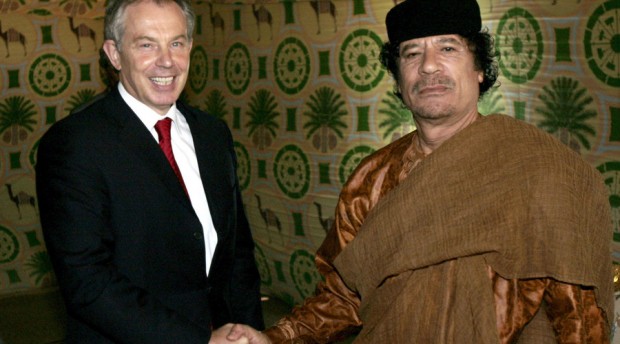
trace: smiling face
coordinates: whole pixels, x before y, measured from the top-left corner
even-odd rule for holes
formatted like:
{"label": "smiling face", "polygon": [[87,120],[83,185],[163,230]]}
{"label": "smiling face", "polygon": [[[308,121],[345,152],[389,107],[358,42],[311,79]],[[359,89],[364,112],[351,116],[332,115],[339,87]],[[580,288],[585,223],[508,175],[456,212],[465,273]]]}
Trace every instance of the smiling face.
{"label": "smiling face", "polygon": [[128,93],[160,114],[165,114],[180,95],[186,83],[190,61],[190,54],[192,43],[188,38],[186,20],[179,6],[172,2],[168,2],[158,5],[150,1],[143,1],[130,5],[126,8],[124,24],[125,28],[121,46],[117,47],[115,41],[109,40],[104,41],[104,49],[114,67],[120,71],[120,80]]}
{"label": "smiling face", "polygon": [[479,93],[479,83],[483,81],[483,71],[475,71],[474,56],[468,47],[465,39],[457,35],[442,35],[419,38],[406,41],[400,44],[400,56],[398,60],[400,79],[398,86],[404,102],[412,111],[417,121],[457,121],[477,115],[477,105]]}

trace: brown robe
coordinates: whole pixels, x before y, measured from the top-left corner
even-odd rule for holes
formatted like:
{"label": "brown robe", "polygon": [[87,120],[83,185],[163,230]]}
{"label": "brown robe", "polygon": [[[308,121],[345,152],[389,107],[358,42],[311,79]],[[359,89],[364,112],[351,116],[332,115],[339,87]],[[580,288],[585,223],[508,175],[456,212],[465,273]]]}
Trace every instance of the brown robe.
{"label": "brown robe", "polygon": [[327,280],[318,286],[317,295],[308,299],[288,317],[265,332],[276,343],[329,343],[364,325],[356,343],[478,343],[545,342],[598,343],[609,342],[611,315],[613,311],[610,246],[611,228],[607,191],[598,172],[556,140],[532,126],[505,116],[489,116],[480,119],[450,139],[426,158],[416,151],[415,133],[385,147],[363,161],[343,188],[337,210],[336,224],[317,253],[317,267]]}

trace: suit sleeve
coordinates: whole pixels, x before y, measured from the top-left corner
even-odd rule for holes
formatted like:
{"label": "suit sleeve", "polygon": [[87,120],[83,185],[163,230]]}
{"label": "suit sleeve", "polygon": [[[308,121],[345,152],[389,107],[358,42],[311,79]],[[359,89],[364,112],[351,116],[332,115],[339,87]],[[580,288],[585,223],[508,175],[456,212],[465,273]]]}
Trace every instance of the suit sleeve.
{"label": "suit sleeve", "polygon": [[254,242],[244,208],[237,175],[236,170],[237,164],[232,137],[227,129],[228,144],[233,163],[232,170],[232,175],[234,179],[234,190],[236,225],[235,251],[231,285],[231,303],[233,315],[233,322],[246,324],[251,326],[256,329],[261,330],[264,328],[264,323],[260,298],[260,276],[256,264],[254,252]]}
{"label": "suit sleeve", "polygon": [[112,341],[121,343],[207,343],[210,337],[210,331],[193,323],[166,307],[152,295],[134,285],[118,271],[113,262],[114,239],[111,231],[109,197],[105,178],[98,163],[96,152],[83,147],[89,147],[87,135],[78,135],[60,125],[50,129],[40,142],[36,172],[37,193],[40,204],[41,222],[46,243],[69,315],[94,329]]}

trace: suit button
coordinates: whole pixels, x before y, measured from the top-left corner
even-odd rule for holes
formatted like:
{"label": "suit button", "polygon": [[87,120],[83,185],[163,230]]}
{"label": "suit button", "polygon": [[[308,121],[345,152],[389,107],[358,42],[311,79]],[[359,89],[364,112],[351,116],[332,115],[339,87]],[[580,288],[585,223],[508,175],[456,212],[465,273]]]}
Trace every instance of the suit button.
{"label": "suit button", "polygon": [[193,235],[194,236],[196,240],[203,240],[203,233],[201,232],[194,232]]}

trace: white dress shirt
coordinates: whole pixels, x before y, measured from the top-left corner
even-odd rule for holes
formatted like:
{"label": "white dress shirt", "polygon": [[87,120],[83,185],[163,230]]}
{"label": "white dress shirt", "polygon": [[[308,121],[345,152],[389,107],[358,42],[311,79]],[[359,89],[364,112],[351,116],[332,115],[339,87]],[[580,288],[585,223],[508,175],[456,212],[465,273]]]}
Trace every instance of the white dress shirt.
{"label": "white dress shirt", "polygon": [[171,134],[171,142],[174,156],[179,168],[186,186],[192,206],[202,225],[205,243],[206,257],[206,273],[208,274],[213,256],[217,243],[217,236],[210,213],[206,196],[200,175],[194,144],[189,126],[185,118],[178,110],[174,103],[165,116],[159,114],[129,94],[121,83],[117,83],[121,96],[142,122],[151,133],[156,141],[159,142],[158,135],[154,127],[157,122],[163,118],[168,117],[172,119]]}

